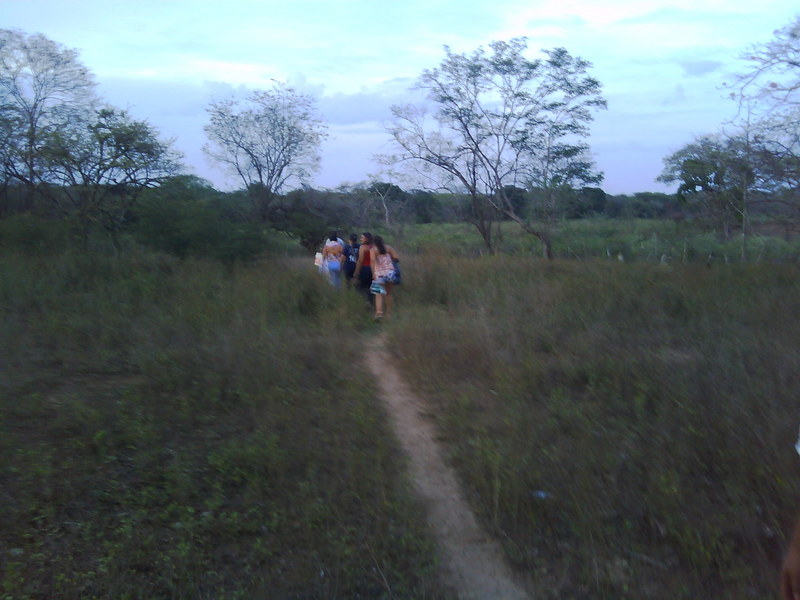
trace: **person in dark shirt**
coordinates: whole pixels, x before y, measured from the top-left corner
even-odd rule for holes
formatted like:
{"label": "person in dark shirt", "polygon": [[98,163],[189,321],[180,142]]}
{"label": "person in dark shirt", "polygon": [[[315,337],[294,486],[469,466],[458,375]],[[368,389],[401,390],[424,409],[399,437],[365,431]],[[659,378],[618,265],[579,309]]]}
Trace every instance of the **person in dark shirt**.
{"label": "person in dark shirt", "polygon": [[359,253],[360,244],[358,242],[358,238],[356,233],[350,234],[348,243],[344,249],[344,253],[345,261],[343,266],[345,278],[348,287],[352,285]]}

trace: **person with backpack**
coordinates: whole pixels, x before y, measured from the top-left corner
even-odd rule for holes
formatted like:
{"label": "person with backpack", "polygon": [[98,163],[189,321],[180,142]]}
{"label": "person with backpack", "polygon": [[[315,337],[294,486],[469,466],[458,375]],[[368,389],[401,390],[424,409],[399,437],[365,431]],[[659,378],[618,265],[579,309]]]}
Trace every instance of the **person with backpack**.
{"label": "person with backpack", "polygon": [[348,244],[344,247],[344,260],[343,269],[346,283],[349,288],[352,284],[358,259],[360,244],[358,243],[358,239],[355,233],[350,233]]}
{"label": "person with backpack", "polygon": [[380,321],[384,316],[384,306],[387,317],[391,311],[393,302],[392,295],[392,290],[397,280],[397,272],[394,263],[400,260],[396,252],[391,246],[385,245],[382,236],[375,236],[373,246],[370,250],[373,279],[370,290],[375,296],[375,319]]}
{"label": "person with backpack", "polygon": [[324,245],[322,253],[322,258],[328,274],[329,280],[334,287],[340,288],[341,284],[341,271],[344,258],[343,252],[343,248],[339,241],[335,232],[330,234],[328,241]]}

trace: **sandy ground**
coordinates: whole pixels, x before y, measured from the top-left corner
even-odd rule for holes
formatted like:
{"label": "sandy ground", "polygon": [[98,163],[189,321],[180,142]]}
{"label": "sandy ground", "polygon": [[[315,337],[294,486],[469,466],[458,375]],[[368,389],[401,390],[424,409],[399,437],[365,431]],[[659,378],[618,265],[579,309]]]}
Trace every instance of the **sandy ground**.
{"label": "sandy ground", "polygon": [[501,548],[482,528],[465,500],[454,473],[445,463],[442,450],[436,440],[434,425],[424,417],[425,407],[424,401],[415,395],[394,367],[383,336],[376,336],[368,346],[365,359],[369,369],[377,378],[381,399],[385,404],[395,433],[409,459],[411,474],[416,490],[427,508],[427,518],[438,542],[445,579],[462,600],[511,600],[532,598],[512,575],[504,560]]}

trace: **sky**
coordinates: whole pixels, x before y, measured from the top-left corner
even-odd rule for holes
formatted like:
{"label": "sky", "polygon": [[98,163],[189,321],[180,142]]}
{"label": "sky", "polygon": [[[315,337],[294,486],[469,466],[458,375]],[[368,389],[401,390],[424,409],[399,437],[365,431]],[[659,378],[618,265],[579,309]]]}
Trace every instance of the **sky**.
{"label": "sky", "polygon": [[436,67],[444,57],[444,46],[466,54],[495,40],[527,36],[531,59],[543,49],[562,47],[593,64],[589,73],[601,82],[609,109],[596,113],[589,141],[596,166],[606,175],[602,187],[607,193],[672,192],[675,188],[656,182],[665,157],[701,135],[715,133],[735,115],[737,107],[726,89],[747,66],[740,58],[752,45],[765,42],[800,13],[797,0],[570,0],[395,0],[384,3],[373,0],[114,0],[0,0],[0,27],[42,34],[66,47],[79,50],[82,62],[95,74],[99,94],[112,105],[127,109],[134,118],[147,120],[182,153],[189,172],[211,181],[218,189],[237,189],[242,183],[219,168],[203,152],[208,103],[246,95],[249,91],[270,88],[277,79],[316,99],[319,114],[328,125],[329,138],[323,143],[321,168],[311,183],[320,189],[384,178],[374,155],[392,152],[385,125],[391,117],[390,106],[414,100],[411,88],[423,69]]}

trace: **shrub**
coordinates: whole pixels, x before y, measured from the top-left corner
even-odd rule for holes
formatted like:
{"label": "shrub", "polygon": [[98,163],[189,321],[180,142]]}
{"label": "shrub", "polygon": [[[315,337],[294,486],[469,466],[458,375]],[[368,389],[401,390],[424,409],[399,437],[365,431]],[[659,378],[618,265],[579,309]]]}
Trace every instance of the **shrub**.
{"label": "shrub", "polygon": [[0,220],[0,246],[7,251],[17,250],[29,254],[45,254],[64,249],[76,235],[71,221],[40,217],[26,213],[21,213]]}

